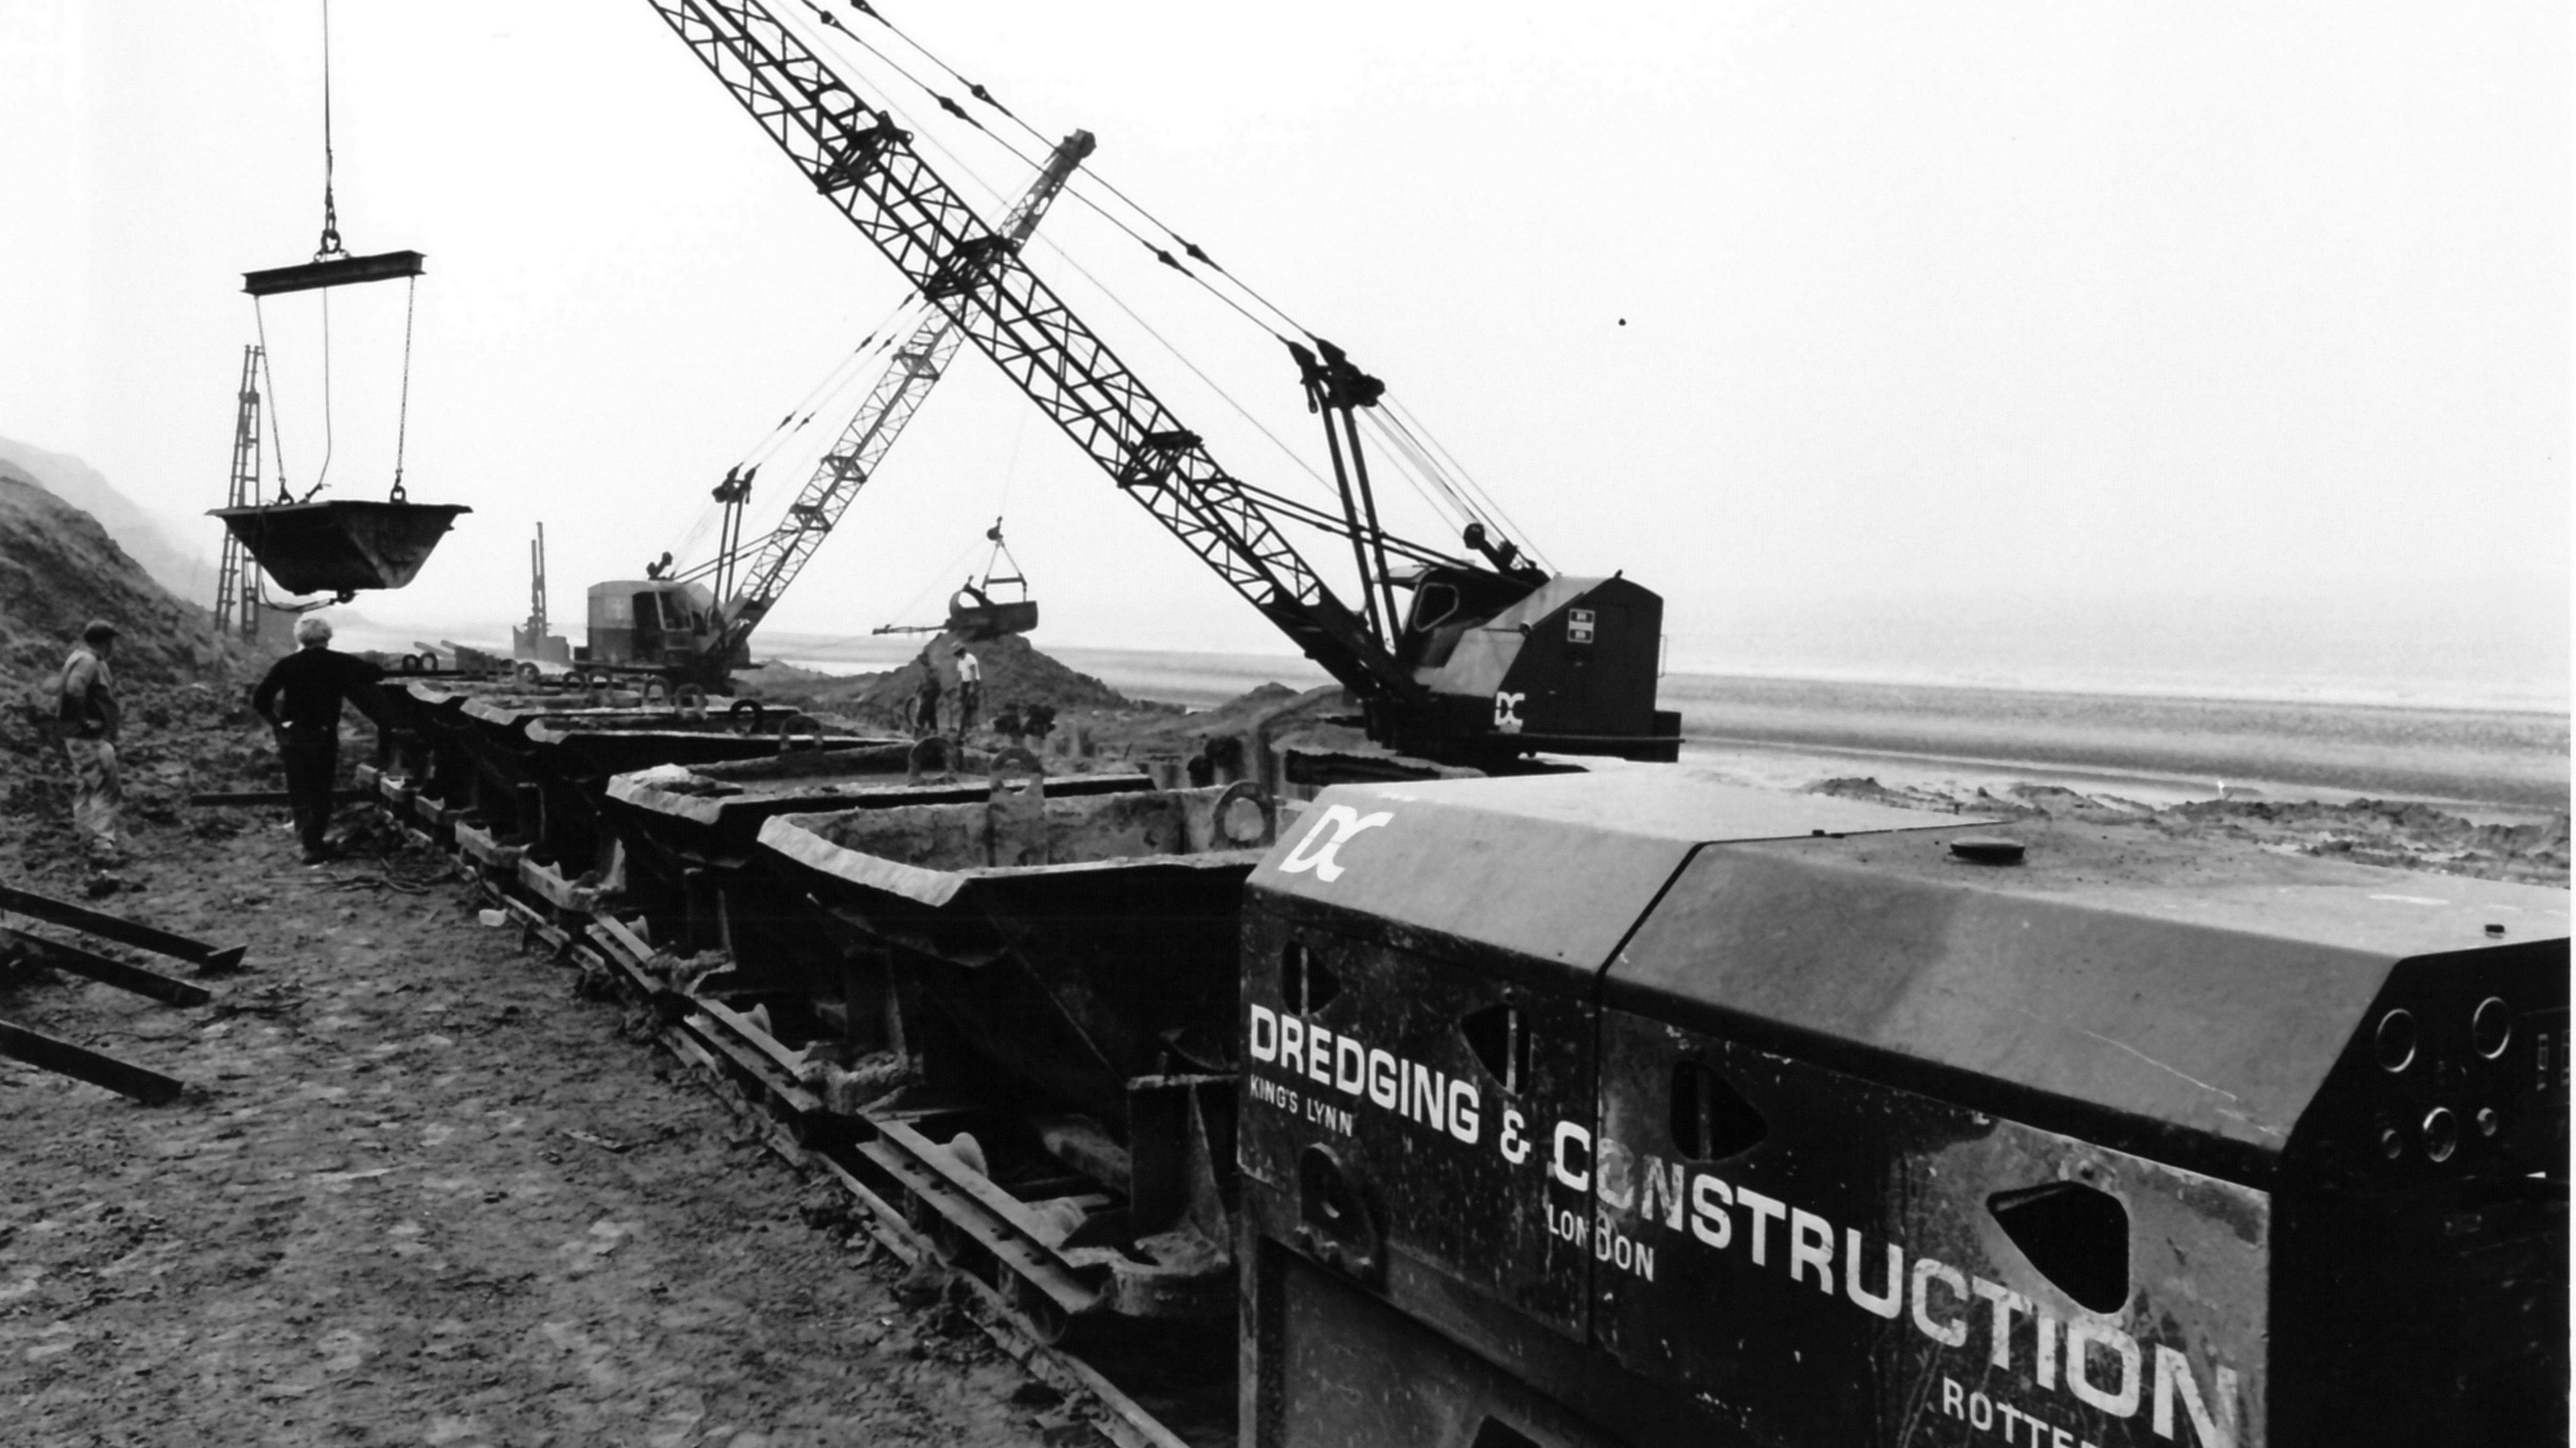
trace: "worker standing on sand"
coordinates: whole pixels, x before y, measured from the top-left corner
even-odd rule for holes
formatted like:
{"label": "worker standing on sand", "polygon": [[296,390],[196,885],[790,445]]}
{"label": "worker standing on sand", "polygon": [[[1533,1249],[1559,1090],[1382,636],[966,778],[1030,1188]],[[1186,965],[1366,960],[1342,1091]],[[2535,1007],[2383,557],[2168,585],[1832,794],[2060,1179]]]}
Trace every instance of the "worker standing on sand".
{"label": "worker standing on sand", "polygon": [[73,821],[91,867],[101,872],[114,868],[121,860],[118,838],[122,795],[117,753],[121,716],[109,663],[119,631],[106,620],[92,620],[67,657],[58,687],[58,718],[63,743],[75,777]]}
{"label": "worker standing on sand", "polygon": [[916,737],[922,737],[939,732],[938,708],[941,689],[941,681],[929,649],[925,647],[916,660],[923,671],[916,702]]}
{"label": "worker standing on sand", "polygon": [[333,629],[328,621],[311,614],[299,618],[294,628],[299,650],[275,663],[253,693],[252,708],[276,727],[292,816],[306,866],[319,865],[332,856],[326,839],[337,760],[339,722],[344,702],[357,702],[372,718],[381,711],[373,691],[384,672],[373,663],[329,650]]}
{"label": "worker standing on sand", "polygon": [[961,643],[952,645],[952,653],[959,680],[958,737],[962,740],[971,732],[980,701],[981,673],[979,660]]}

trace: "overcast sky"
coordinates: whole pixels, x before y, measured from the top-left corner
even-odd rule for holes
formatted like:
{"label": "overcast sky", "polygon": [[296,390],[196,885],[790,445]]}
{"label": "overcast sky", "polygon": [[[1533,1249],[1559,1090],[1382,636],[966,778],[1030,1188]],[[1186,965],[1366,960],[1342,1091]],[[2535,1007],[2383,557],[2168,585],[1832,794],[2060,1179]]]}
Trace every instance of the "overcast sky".
{"label": "overcast sky", "polygon": [[[2445,637],[2503,640],[2564,676],[2569,522],[2569,34],[2562,4],[1769,4],[1232,6],[881,2],[885,14],[1044,133],[1097,132],[1092,168],[1390,384],[1558,568],[1628,574],[1665,593],[1676,659],[1736,663],[1803,616],[1855,631],[2076,610],[2222,641],[2248,618],[2350,619],[2339,648],[2438,618]],[[474,506],[417,584],[360,606],[388,619],[501,621],[525,609],[525,539],[548,524],[558,618],[577,615],[580,585],[689,543],[711,485],[903,300],[904,285],[639,0],[413,5],[341,0],[333,9],[339,218],[351,250],[421,249],[407,469],[413,497]],[[320,225],[321,53],[317,0],[218,0],[185,6],[0,0],[0,434],[83,457],[144,505],[187,519],[222,500],[240,349],[255,333],[238,274],[309,257]],[[1278,638],[968,350],[772,624],[838,634],[935,613],[985,524],[1002,511],[1059,642],[1277,651]],[[1322,466],[1282,348],[1071,200],[1051,214],[1031,259],[1238,475],[1286,490],[1315,484],[1233,406]],[[380,496],[388,480],[404,292],[387,284],[334,295],[330,496]],[[324,455],[318,294],[269,301],[274,434],[300,490]],[[851,79],[908,116],[956,186],[997,217],[1029,172],[864,56]],[[775,514],[840,419],[825,413],[763,475],[756,516]],[[915,64],[886,31],[842,9],[856,33]]]}

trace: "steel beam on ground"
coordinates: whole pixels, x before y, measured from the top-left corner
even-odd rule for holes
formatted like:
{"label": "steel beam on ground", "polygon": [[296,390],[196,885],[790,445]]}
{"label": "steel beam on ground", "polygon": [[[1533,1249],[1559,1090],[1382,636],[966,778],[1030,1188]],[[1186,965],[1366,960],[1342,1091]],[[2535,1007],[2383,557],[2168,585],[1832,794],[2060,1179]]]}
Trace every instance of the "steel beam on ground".
{"label": "steel beam on ground", "polygon": [[177,1098],[184,1086],[179,1080],[0,1020],[0,1053],[34,1066],[108,1089],[147,1104],[159,1104]]}
{"label": "steel beam on ground", "polygon": [[66,943],[0,926],[0,943],[18,946],[38,963],[185,1008],[205,1004],[213,997],[205,988]]}
{"label": "steel beam on ground", "polygon": [[219,947],[178,934],[7,885],[0,885],[0,909],[19,913],[166,956],[191,962],[207,972],[237,969],[246,953],[246,945]]}

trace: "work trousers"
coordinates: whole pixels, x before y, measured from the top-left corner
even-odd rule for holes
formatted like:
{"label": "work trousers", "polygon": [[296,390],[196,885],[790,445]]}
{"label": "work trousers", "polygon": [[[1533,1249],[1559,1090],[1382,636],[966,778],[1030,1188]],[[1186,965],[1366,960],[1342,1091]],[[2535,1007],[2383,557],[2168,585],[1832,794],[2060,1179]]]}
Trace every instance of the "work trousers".
{"label": "work trousers", "polygon": [[962,738],[973,730],[976,716],[979,708],[981,691],[979,683],[968,682],[961,684],[958,693],[958,734]]}
{"label": "work trousers", "polygon": [[63,742],[75,776],[73,823],[89,858],[96,863],[114,863],[119,854],[118,839],[122,798],[121,780],[115,743],[104,738],[66,737]]}
{"label": "work trousers", "polygon": [[338,746],[337,730],[287,728],[279,732],[280,750],[291,814],[301,848],[307,856],[322,854],[331,813]]}

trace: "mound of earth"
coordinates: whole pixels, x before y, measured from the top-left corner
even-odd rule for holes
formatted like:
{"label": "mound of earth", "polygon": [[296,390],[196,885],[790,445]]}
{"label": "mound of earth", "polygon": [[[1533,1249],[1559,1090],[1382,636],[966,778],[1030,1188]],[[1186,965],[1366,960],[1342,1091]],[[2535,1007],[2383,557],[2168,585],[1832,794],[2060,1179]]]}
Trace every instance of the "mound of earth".
{"label": "mound of earth", "polygon": [[77,457],[52,452],[10,438],[0,437],[0,470],[14,470],[63,501],[91,515],[153,579],[176,596],[192,601],[211,596],[216,570],[201,541],[220,536],[211,520],[194,520],[195,530],[181,535],[113,487],[102,474]]}
{"label": "mound of earth", "polygon": [[[907,719],[918,695],[926,661],[939,675],[943,698],[954,699],[958,680],[951,648],[957,639],[944,633],[933,638],[921,656],[890,672],[835,678],[775,663],[737,678],[737,690],[823,712],[837,713],[892,726]],[[983,669],[982,713],[987,719],[1004,710],[1045,704],[1062,714],[1083,709],[1133,709],[1140,706],[1096,678],[1076,671],[1035,649],[1024,636],[1010,636],[967,645]]]}
{"label": "mound of earth", "polygon": [[56,668],[89,619],[107,618],[121,630],[115,662],[119,674],[138,680],[175,680],[192,677],[225,657],[205,612],[165,591],[89,514],[51,494],[16,466],[0,461],[0,668],[22,681]]}
{"label": "mound of earth", "polygon": [[1379,753],[1355,722],[1355,713],[1337,684],[1302,691],[1271,681],[1214,708],[1184,713],[1085,712],[1068,720],[1088,730],[1098,746],[1127,758],[1188,757],[1204,753],[1212,744],[1229,748],[1258,729],[1271,742],[1293,741],[1309,749],[1346,753]]}

